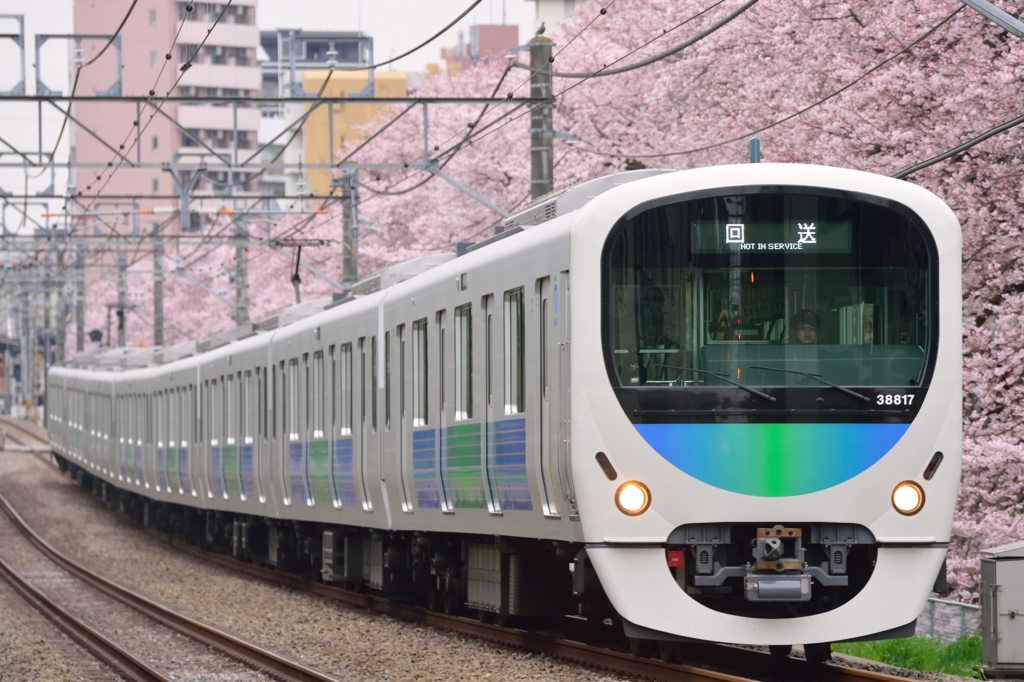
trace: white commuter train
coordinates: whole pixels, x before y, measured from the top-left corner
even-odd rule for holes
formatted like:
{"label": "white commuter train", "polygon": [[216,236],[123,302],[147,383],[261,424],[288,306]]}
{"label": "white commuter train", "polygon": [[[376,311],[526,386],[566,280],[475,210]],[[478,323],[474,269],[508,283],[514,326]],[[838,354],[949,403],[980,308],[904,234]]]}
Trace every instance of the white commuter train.
{"label": "white commuter train", "polygon": [[79,481],[143,521],[256,561],[375,589],[417,594],[432,606],[512,616],[574,613],[620,619],[632,643],[700,640],[777,646],[806,643],[811,657],[827,655],[827,642],[906,636],[943,571],[961,468],[960,228],[951,210],[932,193],[906,182],[850,170],[803,165],[751,164],[676,172],[639,171],[601,178],[543,198],[506,222],[504,231],[460,256],[434,256],[389,268],[361,283],[347,299],[301,305],[240,334],[171,348],[82,354],[48,372],[48,424],[54,448]]}

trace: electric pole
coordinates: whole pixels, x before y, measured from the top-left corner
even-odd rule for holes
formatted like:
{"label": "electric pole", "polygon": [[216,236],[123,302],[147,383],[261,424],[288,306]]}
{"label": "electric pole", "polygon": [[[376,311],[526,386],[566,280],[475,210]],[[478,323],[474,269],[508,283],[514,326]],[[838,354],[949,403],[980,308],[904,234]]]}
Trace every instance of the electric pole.
{"label": "electric pole", "polygon": [[234,233],[237,238],[235,260],[235,321],[237,325],[243,325],[249,323],[248,306],[247,262],[246,257],[248,249],[248,216],[243,214],[234,223]]}
{"label": "electric pole", "polygon": [[153,275],[154,281],[153,301],[154,311],[154,338],[153,342],[155,346],[163,346],[164,340],[163,285],[164,281],[163,266],[163,256],[164,250],[163,243],[160,238],[161,228],[161,223],[157,222],[153,224],[153,247],[154,271]]}
{"label": "electric pole", "polygon": [[357,215],[358,193],[356,186],[357,176],[357,171],[353,169],[343,169],[341,195],[343,226],[343,275],[342,284],[348,292],[359,279],[358,266],[358,219]]}
{"label": "electric pole", "polygon": [[126,331],[127,293],[126,280],[127,258],[125,253],[119,249],[117,255],[118,285],[118,295],[116,312],[118,324],[118,347],[124,348],[126,344]]}
{"label": "electric pole", "polygon": [[531,105],[530,127],[531,141],[531,198],[535,199],[548,193],[553,189],[553,113],[551,61],[553,43],[548,37],[536,36],[529,42],[531,74],[531,97],[539,102]]}

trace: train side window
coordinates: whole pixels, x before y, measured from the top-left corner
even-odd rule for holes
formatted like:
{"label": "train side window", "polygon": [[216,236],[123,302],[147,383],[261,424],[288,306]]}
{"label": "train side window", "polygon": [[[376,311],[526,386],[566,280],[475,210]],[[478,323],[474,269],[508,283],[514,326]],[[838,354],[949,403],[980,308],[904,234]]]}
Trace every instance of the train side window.
{"label": "train side window", "polygon": [[391,424],[391,353],[390,332],[385,332],[384,339],[384,367],[385,375],[384,379],[385,385],[384,401],[385,417],[385,430],[390,430]]}
{"label": "train side window", "polygon": [[265,416],[265,401],[266,397],[265,388],[265,378],[261,368],[257,367],[255,370],[256,380],[256,407],[257,429],[257,438],[266,441]]}
{"label": "train side window", "polygon": [[445,417],[446,411],[445,381],[446,377],[445,347],[446,319],[446,311],[438,311],[437,316],[438,338],[438,378],[440,421],[440,427],[444,428],[446,421]]}
{"label": "train side window", "polygon": [[238,415],[239,407],[237,385],[234,375],[228,375],[226,378],[225,388],[226,400],[225,436],[224,440],[226,445],[234,445],[237,441],[236,437],[238,432]]}
{"label": "train side window", "polygon": [[339,397],[337,391],[338,386],[337,381],[337,359],[335,345],[330,345],[328,352],[330,363],[329,371],[330,373],[330,389],[329,393],[330,399],[330,414],[331,418],[332,434],[336,434],[338,426],[338,407]]}
{"label": "train side window", "polygon": [[515,414],[524,412],[525,384],[525,334],[524,291],[522,287],[504,293],[504,326],[505,330],[504,357],[504,376],[505,414]]}
{"label": "train side window", "polygon": [[455,309],[455,419],[460,420],[472,419],[472,328],[471,305],[466,305]]}
{"label": "train side window", "polygon": [[286,386],[287,397],[285,401],[287,412],[288,436],[289,440],[295,441],[299,440],[298,405],[298,359],[293,359],[289,361],[289,371],[288,380]]}
{"label": "train side window", "polygon": [[371,404],[371,427],[373,432],[377,432],[377,373],[378,369],[377,344],[377,336],[371,337],[371,384],[370,388]]}
{"label": "train side window", "polygon": [[204,445],[208,444],[211,440],[211,426],[210,391],[209,380],[203,382],[200,399],[200,438]]}
{"label": "train side window", "polygon": [[428,425],[428,354],[427,321],[425,318],[413,323],[413,427]]}
{"label": "train side window", "polygon": [[215,447],[220,445],[221,428],[221,415],[223,408],[223,396],[219,389],[220,383],[215,379],[211,381],[210,393],[211,397],[210,412],[210,444]]}
{"label": "train side window", "polygon": [[341,398],[340,413],[340,427],[342,435],[352,435],[352,343],[341,345],[340,352],[340,394]]}
{"label": "train side window", "polygon": [[[484,300],[484,310],[486,311],[485,330],[485,361],[484,365],[485,379],[485,386],[486,408],[491,409],[493,405],[493,390],[492,369],[493,347],[493,296],[487,296]],[[489,420],[493,419],[493,415],[489,413],[486,418]]]}
{"label": "train side window", "polygon": [[[268,419],[272,429],[272,437],[275,442],[278,436],[278,382],[279,370],[276,365],[271,365],[271,386],[270,395],[271,411]],[[283,362],[280,367],[283,368]]]}
{"label": "train side window", "polygon": [[312,389],[313,395],[313,439],[324,439],[324,409],[325,405],[324,378],[324,362],[323,351],[316,351],[313,357],[313,385]]}
{"label": "train side window", "polygon": [[252,423],[252,372],[247,370],[244,374],[243,395],[242,428],[242,444],[253,444]]}
{"label": "train side window", "polygon": [[360,368],[360,419],[361,433],[365,431],[366,409],[366,361],[365,338],[359,338]]}

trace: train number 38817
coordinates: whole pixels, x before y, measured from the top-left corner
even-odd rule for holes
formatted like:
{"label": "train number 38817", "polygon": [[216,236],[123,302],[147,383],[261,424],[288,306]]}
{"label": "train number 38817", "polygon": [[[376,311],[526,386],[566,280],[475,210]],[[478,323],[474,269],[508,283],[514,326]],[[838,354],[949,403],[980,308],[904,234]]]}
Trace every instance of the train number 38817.
{"label": "train number 38817", "polygon": [[881,394],[877,396],[876,405],[912,405],[915,395],[909,394],[904,395],[894,394]]}

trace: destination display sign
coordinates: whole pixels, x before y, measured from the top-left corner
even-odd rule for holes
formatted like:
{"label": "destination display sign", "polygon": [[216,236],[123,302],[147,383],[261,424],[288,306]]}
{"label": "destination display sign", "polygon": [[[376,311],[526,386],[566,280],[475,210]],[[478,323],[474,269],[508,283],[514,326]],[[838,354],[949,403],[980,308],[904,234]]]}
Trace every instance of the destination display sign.
{"label": "destination display sign", "polygon": [[708,222],[692,222],[690,232],[692,253],[762,253],[793,252],[842,254],[851,253],[852,229],[850,221],[831,221],[823,222],[809,220],[803,221],[740,223]]}

